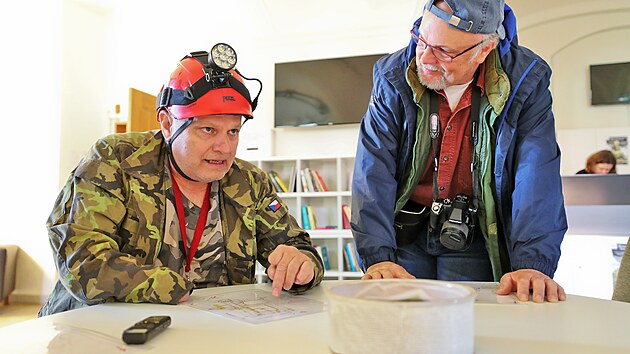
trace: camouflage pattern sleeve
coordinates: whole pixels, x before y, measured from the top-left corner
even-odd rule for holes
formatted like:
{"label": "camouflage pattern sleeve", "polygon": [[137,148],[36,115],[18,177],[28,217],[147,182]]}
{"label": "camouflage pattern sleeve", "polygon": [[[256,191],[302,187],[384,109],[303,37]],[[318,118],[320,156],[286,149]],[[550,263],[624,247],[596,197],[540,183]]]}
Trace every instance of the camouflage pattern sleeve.
{"label": "camouflage pattern sleeve", "polygon": [[117,150],[108,140],[100,140],[73,172],[59,195],[47,223],[50,241],[61,282],[74,298],[88,305],[110,301],[176,304],[193,286],[177,273],[167,268],[152,265],[161,244],[161,231],[159,226],[147,228],[140,225],[140,212],[128,206],[132,189],[129,176],[122,171]]}
{"label": "camouflage pattern sleeve", "polygon": [[258,240],[258,260],[266,269],[269,267],[268,256],[278,245],[282,244],[296,247],[303,253],[310,258],[313,263],[315,274],[312,282],[305,285],[296,285],[289,291],[297,293],[303,292],[317,285],[322,281],[324,272],[323,262],[312,244],[309,234],[298,225],[295,219],[289,212],[288,206],[278,197],[273,188],[268,176],[264,171],[260,171],[260,183],[255,186],[254,190],[258,197],[258,202],[255,206],[256,212],[256,220]]}

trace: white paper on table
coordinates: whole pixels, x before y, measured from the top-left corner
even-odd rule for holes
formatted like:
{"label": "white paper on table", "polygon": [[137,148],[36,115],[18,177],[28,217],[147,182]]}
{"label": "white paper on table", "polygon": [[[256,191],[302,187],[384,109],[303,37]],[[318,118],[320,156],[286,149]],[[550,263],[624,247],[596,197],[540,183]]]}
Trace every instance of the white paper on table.
{"label": "white paper on table", "polygon": [[476,291],[475,303],[500,304],[516,304],[521,303],[513,292],[508,295],[497,295],[496,292],[498,288],[498,283],[494,282],[455,282],[457,283],[471,287]]}
{"label": "white paper on table", "polygon": [[252,324],[259,324],[294,317],[317,313],[324,311],[324,304],[320,301],[286,293],[281,293],[279,297],[274,297],[271,292],[258,289],[251,289],[218,294],[214,295],[200,296],[192,295],[186,303],[188,306]]}
{"label": "white paper on table", "polygon": [[147,352],[155,348],[149,345],[137,346],[126,345],[122,340],[122,336],[117,338],[95,331],[84,328],[58,323],[51,324],[37,327],[34,332],[25,330],[16,325],[14,331],[12,327],[7,327],[2,336],[0,336],[2,344],[1,349],[3,353],[40,353],[57,354],[74,353],[79,352],[83,354],[120,353],[130,354]]}

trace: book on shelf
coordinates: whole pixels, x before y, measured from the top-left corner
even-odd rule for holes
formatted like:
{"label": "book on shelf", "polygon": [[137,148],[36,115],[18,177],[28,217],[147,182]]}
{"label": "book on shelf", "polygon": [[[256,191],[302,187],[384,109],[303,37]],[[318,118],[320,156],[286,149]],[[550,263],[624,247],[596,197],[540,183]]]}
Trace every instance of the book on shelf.
{"label": "book on shelf", "polygon": [[297,167],[293,166],[291,171],[290,180],[288,188],[289,193],[290,192],[297,192],[296,175],[296,168]]}
{"label": "book on shelf", "polygon": [[305,180],[307,185],[307,187],[306,191],[311,192],[315,192],[317,191],[314,186],[312,177],[311,172],[312,171],[308,168],[304,168],[303,171],[303,175],[305,176]]}
{"label": "book on shelf", "polygon": [[317,170],[313,170],[313,173],[315,178],[317,182],[317,184],[320,189],[320,191],[326,192],[329,191],[323,179]]}
{"label": "book on shelf", "polygon": [[307,205],[302,205],[301,207],[302,225],[305,230],[310,230],[311,228],[310,222],[309,220],[308,209]]}
{"label": "book on shelf", "polygon": [[304,170],[300,170],[300,181],[302,184],[302,192],[308,192],[308,186],[306,183],[306,178],[304,175]]}
{"label": "book on shelf", "polygon": [[359,271],[363,272],[364,266],[361,258],[356,247],[356,243],[352,242],[352,246],[354,253],[356,261],[357,271]]}
{"label": "book on shelf", "polygon": [[315,249],[322,260],[323,263],[323,258],[322,247],[318,245],[313,245],[313,249],[314,247]]}
{"label": "book on shelf", "polygon": [[351,271],[350,260],[349,261],[348,251],[347,253],[345,246],[343,250],[344,267],[343,269],[347,271]]}
{"label": "book on shelf", "polygon": [[308,171],[310,178],[312,182],[313,188],[315,192],[322,192],[323,190],[323,188],[317,179],[315,170],[308,169]]}
{"label": "book on shelf", "polygon": [[345,204],[342,204],[342,210],[343,228],[346,229],[350,229],[351,214],[351,210],[349,206]]}
{"label": "book on shelf", "polygon": [[307,205],[307,209],[308,213],[309,221],[311,229],[317,229],[317,222],[315,214],[313,209],[311,205]]}
{"label": "book on shelf", "polygon": [[348,175],[347,188],[348,188],[347,190],[351,191],[352,189],[353,174],[353,170],[351,170]]}
{"label": "book on shelf", "polygon": [[277,188],[278,192],[288,192],[288,189],[278,174],[278,173],[272,170],[269,170],[269,174],[272,180],[272,184],[275,180],[275,184],[274,184]]}
{"label": "book on shelf", "polygon": [[323,262],[324,268],[326,270],[330,270],[330,266],[327,248],[326,246],[322,246],[316,245],[314,246],[321,258]]}
{"label": "book on shelf", "polygon": [[269,175],[269,179],[273,186],[276,192],[282,192],[281,188],[276,181],[271,175]]}
{"label": "book on shelf", "polygon": [[333,230],[337,229],[337,226],[335,225],[327,225],[323,227],[317,227],[317,230]]}
{"label": "book on shelf", "polygon": [[351,242],[345,244],[344,249],[344,256],[347,257],[348,261],[349,269],[350,271],[355,272],[358,270],[356,257],[353,245],[353,243]]}

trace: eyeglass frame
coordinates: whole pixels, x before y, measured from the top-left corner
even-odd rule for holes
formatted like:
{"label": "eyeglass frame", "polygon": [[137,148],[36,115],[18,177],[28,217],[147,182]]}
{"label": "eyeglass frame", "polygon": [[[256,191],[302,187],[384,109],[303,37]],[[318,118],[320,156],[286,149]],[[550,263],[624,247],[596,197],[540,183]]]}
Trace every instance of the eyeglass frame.
{"label": "eyeglass frame", "polygon": [[[453,56],[447,53],[441,49],[428,44],[418,34],[417,36],[414,30],[420,26],[415,26],[409,31],[415,44],[418,45],[418,41],[422,42],[426,46],[421,50],[426,51],[429,47],[431,50],[433,55],[438,61],[447,63],[451,63],[455,59],[477,47],[482,44],[488,40],[488,38],[484,39],[470,47],[459,53]],[[443,55],[450,59],[438,57],[440,56],[435,55],[435,51],[437,51],[442,55]]]}

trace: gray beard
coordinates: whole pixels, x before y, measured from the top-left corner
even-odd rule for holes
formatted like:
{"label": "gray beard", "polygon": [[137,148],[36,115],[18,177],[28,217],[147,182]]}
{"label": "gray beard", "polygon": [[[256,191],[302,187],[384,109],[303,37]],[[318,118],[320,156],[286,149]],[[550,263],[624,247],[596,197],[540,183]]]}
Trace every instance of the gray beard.
{"label": "gray beard", "polygon": [[449,86],[446,81],[444,77],[445,76],[440,77],[438,80],[431,82],[427,82],[423,77],[419,68],[417,70],[417,75],[420,82],[423,85],[429,89],[436,91],[439,90],[443,90],[447,87]]}

